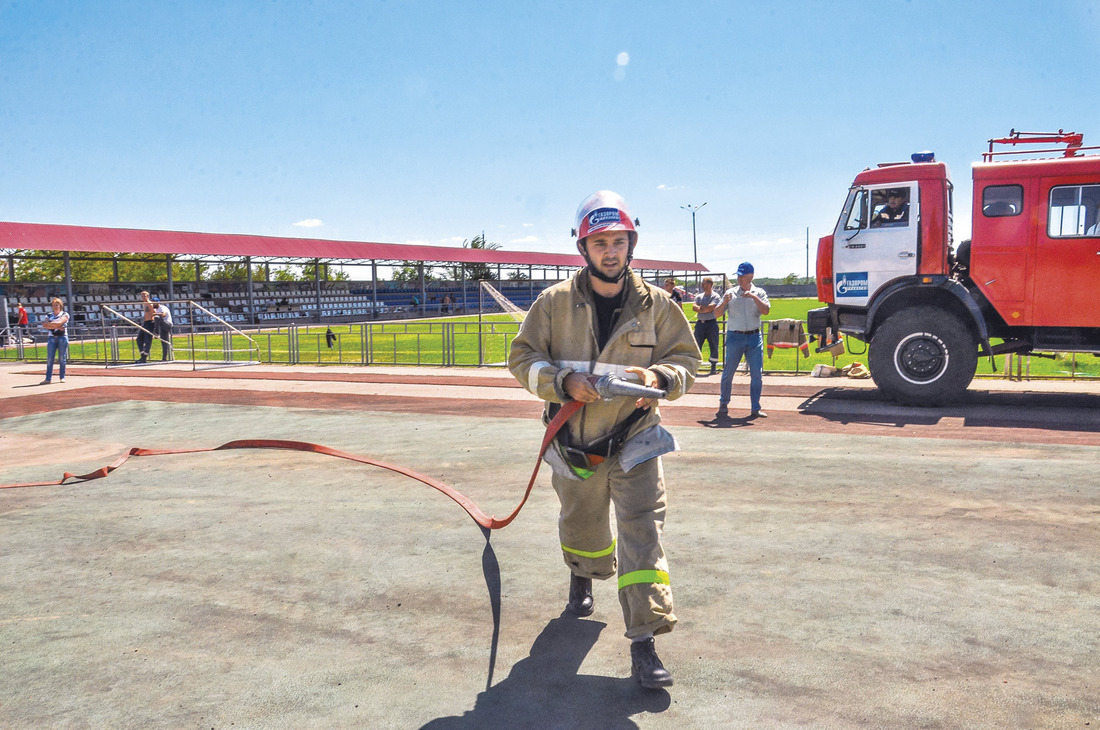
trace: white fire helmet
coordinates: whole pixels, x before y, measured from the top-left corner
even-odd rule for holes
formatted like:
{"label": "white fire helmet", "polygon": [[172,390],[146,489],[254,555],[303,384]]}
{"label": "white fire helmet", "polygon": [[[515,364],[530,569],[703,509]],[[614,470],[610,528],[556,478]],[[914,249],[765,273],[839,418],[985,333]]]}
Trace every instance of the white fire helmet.
{"label": "white fire helmet", "polygon": [[608,231],[628,231],[632,250],[637,240],[636,227],[641,223],[632,217],[624,199],[613,191],[601,190],[587,197],[580,205],[576,214],[575,225],[571,234],[581,242],[590,235]]}

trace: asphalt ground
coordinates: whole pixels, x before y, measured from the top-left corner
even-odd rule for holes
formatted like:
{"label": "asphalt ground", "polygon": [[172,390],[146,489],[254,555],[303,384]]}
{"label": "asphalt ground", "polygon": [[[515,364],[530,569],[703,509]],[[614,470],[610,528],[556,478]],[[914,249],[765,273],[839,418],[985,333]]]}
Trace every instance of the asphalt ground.
{"label": "asphalt ground", "polygon": [[[665,458],[671,500],[665,540],[680,624],[656,646],[676,680],[669,690],[643,691],[629,677],[629,652],[613,582],[597,584],[594,616],[578,620],[563,613],[568,577],[556,540],[557,503],[545,472],[516,522],[489,535],[443,494],[393,472],[327,456],[267,449],[134,457],[102,480],[0,491],[0,647],[0,727],[858,728],[1076,728],[1100,724],[1100,388],[1095,382],[975,381],[964,403],[944,409],[902,408],[881,400],[867,381],[780,376],[765,377],[764,419],[746,419],[747,379],[737,376],[731,419],[716,420],[717,378],[700,378],[692,394],[661,409],[684,449]],[[538,402],[498,369],[248,367],[218,370],[72,367],[66,383],[39,387],[40,366],[0,364],[0,484],[53,480],[109,465],[130,448],[206,449],[248,437],[310,441],[410,468],[448,483],[497,517],[513,510],[530,475],[541,434]]]}

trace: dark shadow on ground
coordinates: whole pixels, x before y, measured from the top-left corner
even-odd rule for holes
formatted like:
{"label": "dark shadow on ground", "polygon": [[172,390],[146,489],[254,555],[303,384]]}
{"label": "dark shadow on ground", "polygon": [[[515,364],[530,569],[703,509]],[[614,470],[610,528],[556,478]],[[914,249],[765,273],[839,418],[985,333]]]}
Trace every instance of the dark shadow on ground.
{"label": "dark shadow on ground", "polygon": [[828,421],[844,424],[869,424],[902,427],[906,425],[935,426],[945,414],[943,408],[903,406],[887,399],[876,390],[856,388],[826,388],[799,404],[798,411],[803,415],[816,416]]}
{"label": "dark shadow on ground", "polygon": [[[645,712],[656,713],[665,711],[672,702],[667,690],[643,690],[634,679],[580,675],[578,671],[585,657],[595,644],[606,624],[596,621],[579,619],[564,611],[561,616],[550,621],[533,643],[528,657],[516,663],[507,678],[478,696],[474,709],[459,716],[439,718],[422,726],[430,730],[449,729],[537,728],[541,730],[559,728],[637,728],[630,716]],[[629,665],[628,646],[624,640],[624,672]]]}
{"label": "dark shadow on ground", "polygon": [[493,621],[493,626],[486,686],[488,690],[492,685],[499,640],[501,608],[501,582],[499,564],[490,541],[492,532],[491,528],[481,527],[486,541],[482,560],[483,572],[489,597]]}
{"label": "dark shadow on ground", "polygon": [[1089,393],[1001,392],[969,390],[955,403],[942,407],[904,406],[887,399],[877,389],[845,388],[827,388],[801,403],[798,408],[800,413],[844,424],[855,423],[898,426],[915,425],[933,426],[945,418],[961,418],[965,427],[1010,428],[1032,428],[1073,432],[1094,432],[1100,423],[1100,396]]}
{"label": "dark shadow on ground", "polygon": [[706,428],[729,429],[750,426],[757,420],[749,415],[738,417],[732,417],[728,416],[716,416],[709,420],[701,420],[697,423]]}

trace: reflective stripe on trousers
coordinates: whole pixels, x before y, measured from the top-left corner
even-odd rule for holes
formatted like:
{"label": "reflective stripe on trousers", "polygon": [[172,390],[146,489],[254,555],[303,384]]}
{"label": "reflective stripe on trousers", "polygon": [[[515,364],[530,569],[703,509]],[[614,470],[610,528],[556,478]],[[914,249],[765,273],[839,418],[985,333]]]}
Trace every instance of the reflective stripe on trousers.
{"label": "reflective stripe on trousers", "polygon": [[670,585],[669,577],[667,572],[656,570],[641,570],[624,574],[619,576],[618,586],[620,590],[630,585],[643,584],[653,584]]}
{"label": "reflective stripe on trousers", "polygon": [[[667,562],[661,543],[666,502],[661,458],[655,458],[637,465],[628,473],[623,472],[616,457],[600,464],[591,478],[580,481],[553,476],[552,482],[560,500],[559,535],[564,560],[574,574],[601,580],[609,578],[619,572],[619,599],[626,627],[626,634],[630,639],[648,632],[662,633],[669,630],[675,622]],[[615,512],[617,540],[611,534],[610,513],[613,504]]]}
{"label": "reflective stripe on trousers", "polygon": [[616,544],[616,540],[612,540],[611,545],[603,550],[590,552],[572,548],[562,544],[561,547],[563,551],[582,557],[594,559],[604,557],[610,555],[614,552]]}

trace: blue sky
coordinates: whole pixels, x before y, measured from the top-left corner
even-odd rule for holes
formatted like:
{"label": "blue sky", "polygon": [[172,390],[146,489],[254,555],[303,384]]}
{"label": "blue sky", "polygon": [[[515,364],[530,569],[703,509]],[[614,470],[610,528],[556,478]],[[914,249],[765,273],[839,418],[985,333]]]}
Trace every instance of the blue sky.
{"label": "blue sky", "polygon": [[787,3],[549,2],[11,2],[0,7],[0,220],[453,245],[484,231],[489,240],[515,250],[572,251],[569,233],[577,203],[604,187],[624,194],[642,223],[638,256],[692,260],[691,215],[682,206],[707,204],[697,213],[698,259],[715,271],[731,271],[741,259],[754,261],[759,277],[805,273],[807,228],[812,246],[833,227],[850,180],[862,168],[930,148],[950,167],[956,184],[956,240],[969,234],[969,169],[992,138],[1010,130],[1082,132],[1087,144],[1100,144],[1100,2],[791,2]]}

